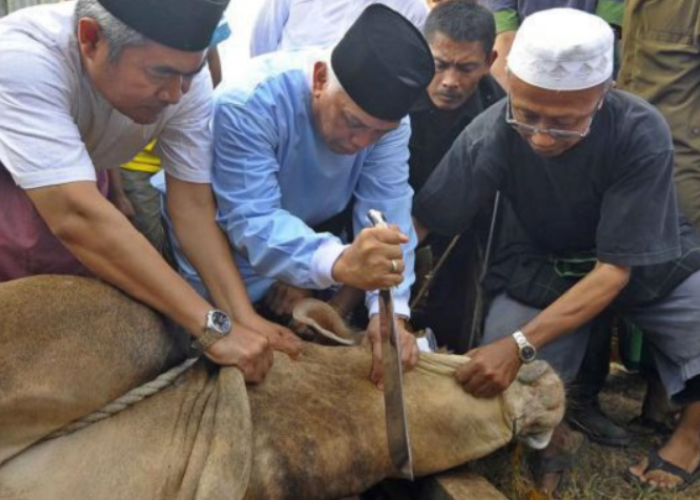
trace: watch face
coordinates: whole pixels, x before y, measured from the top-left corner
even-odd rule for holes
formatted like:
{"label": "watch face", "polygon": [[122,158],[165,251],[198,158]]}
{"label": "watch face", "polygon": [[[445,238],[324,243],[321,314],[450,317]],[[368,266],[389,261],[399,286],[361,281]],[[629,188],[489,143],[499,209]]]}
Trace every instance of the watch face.
{"label": "watch face", "polygon": [[222,311],[214,310],[211,314],[211,319],[212,327],[221,333],[226,334],[231,330],[231,321],[227,314]]}
{"label": "watch face", "polygon": [[534,360],[536,356],[536,351],[534,347],[527,345],[529,346],[523,346],[521,350],[520,351],[521,359],[526,362],[529,362]]}

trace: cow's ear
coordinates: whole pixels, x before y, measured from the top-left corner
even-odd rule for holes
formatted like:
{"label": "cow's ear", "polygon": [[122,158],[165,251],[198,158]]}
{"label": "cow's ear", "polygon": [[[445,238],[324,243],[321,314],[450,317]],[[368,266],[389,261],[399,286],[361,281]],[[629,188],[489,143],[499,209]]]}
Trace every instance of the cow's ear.
{"label": "cow's ear", "polygon": [[532,384],[545,374],[551,368],[545,361],[537,360],[533,362],[522,366],[518,374],[517,380],[528,385]]}

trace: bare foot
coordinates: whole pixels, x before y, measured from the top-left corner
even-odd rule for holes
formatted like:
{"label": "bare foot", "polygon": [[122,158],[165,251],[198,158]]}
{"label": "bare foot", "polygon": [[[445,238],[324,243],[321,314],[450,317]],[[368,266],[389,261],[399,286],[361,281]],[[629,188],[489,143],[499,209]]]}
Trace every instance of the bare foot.
{"label": "bare foot", "polygon": [[[696,433],[678,430],[658,452],[661,459],[689,473],[693,473],[700,463],[700,443]],[[684,478],[669,471],[663,470],[654,466],[649,468],[649,458],[645,457],[637,464],[630,468],[629,472],[637,478],[640,482],[659,489],[674,490],[684,482]]]}

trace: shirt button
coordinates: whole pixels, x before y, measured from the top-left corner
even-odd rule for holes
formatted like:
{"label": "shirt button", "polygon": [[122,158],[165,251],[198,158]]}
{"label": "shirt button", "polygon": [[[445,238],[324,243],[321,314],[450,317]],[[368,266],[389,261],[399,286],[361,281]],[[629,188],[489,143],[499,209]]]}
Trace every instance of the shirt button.
{"label": "shirt button", "polygon": [[691,134],[696,136],[700,135],[700,128],[696,127],[692,127],[694,128],[691,128]]}

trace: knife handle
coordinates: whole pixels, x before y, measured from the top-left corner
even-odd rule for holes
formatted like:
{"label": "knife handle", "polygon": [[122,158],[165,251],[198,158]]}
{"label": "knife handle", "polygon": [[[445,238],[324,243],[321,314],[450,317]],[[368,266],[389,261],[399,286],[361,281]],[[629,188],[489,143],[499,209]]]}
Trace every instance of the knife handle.
{"label": "knife handle", "polygon": [[371,209],[367,211],[367,216],[373,227],[389,227],[385,216],[381,211],[375,209]]}

